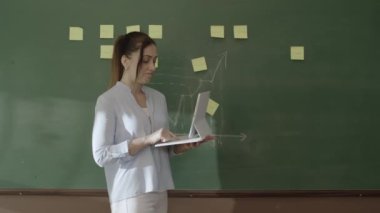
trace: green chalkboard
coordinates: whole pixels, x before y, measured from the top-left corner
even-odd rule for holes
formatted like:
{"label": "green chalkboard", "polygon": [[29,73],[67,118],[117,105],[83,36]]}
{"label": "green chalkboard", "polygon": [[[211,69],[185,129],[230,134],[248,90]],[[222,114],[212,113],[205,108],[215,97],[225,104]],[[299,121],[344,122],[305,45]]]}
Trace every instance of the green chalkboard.
{"label": "green chalkboard", "polygon": [[[172,160],[173,174],[178,189],[380,189],[380,165],[380,94],[379,37],[380,3],[374,0],[355,1],[351,0],[317,1],[287,0],[280,1],[268,0],[181,0],[141,1],[118,0],[50,1],[46,0],[20,1],[4,0],[0,8],[0,188],[105,188],[104,171],[93,162],[91,151],[91,136],[94,106],[97,96],[108,88],[110,60],[100,58],[100,45],[111,45],[114,39],[99,39],[99,24],[114,24],[116,35],[124,33],[127,25],[138,25],[147,33],[149,24],[163,25],[163,39],[158,39],[159,55],[159,67],[151,86],[163,92],[167,97],[173,131],[186,133],[197,91],[211,90],[211,98],[220,104],[214,116],[207,117],[218,139]],[[84,41],[69,41],[69,26],[83,27]],[[193,72],[191,58],[205,57],[208,69],[204,72]],[[233,33],[233,25],[248,25],[248,39],[235,39]],[[290,60],[290,46],[304,46],[305,60]],[[210,25],[224,25],[225,38],[210,38]]]}

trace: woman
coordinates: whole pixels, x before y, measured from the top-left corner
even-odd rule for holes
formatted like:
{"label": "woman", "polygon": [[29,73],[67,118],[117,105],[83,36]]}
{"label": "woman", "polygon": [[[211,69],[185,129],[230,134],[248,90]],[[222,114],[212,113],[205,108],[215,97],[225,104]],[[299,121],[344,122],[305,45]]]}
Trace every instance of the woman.
{"label": "woman", "polygon": [[156,148],[152,145],[175,138],[174,134],[168,130],[168,115],[166,101],[163,94],[144,85],[149,83],[155,71],[155,63],[157,59],[157,48],[155,43],[146,33],[136,32],[120,36],[115,42],[112,63],[111,88],[98,97],[95,109],[95,115],[92,139],[93,151],[93,157],[99,166],[104,167],[112,213],[150,212],[161,213],[167,213],[167,190],[174,188],[169,162],[169,155],[179,154],[199,145],[200,143],[178,145],[170,148]]}

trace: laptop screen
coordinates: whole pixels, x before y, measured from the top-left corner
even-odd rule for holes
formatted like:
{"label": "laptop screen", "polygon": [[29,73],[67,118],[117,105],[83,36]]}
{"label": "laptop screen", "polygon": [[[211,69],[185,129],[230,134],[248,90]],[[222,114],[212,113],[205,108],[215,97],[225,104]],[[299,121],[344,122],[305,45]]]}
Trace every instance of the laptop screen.
{"label": "laptop screen", "polygon": [[210,93],[210,91],[206,91],[198,94],[197,100],[194,112],[190,129],[188,137],[190,138],[194,137],[195,133],[196,132],[199,136],[204,137],[211,134],[211,130],[206,120],[206,114]]}

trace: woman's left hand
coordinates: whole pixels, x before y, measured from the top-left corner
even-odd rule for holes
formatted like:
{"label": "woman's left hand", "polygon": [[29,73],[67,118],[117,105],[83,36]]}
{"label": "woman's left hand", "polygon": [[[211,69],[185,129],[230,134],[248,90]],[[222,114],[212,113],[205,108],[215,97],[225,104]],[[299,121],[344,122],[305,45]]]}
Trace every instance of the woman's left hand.
{"label": "woman's left hand", "polygon": [[183,144],[181,144],[174,146],[174,152],[177,154],[179,154],[195,148],[199,147],[201,144],[206,142],[209,141],[213,140],[215,138],[212,136],[206,136],[205,139],[199,142]]}

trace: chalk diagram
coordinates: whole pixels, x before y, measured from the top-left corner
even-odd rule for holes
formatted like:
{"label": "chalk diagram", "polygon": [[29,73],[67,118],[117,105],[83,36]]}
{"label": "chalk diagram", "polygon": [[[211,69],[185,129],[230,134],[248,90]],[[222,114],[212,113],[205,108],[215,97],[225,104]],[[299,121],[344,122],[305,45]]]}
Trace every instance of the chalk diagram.
{"label": "chalk diagram", "polygon": [[[207,74],[202,77],[189,76],[159,73],[154,74],[171,80],[163,82],[155,82],[150,84],[155,85],[161,84],[170,85],[174,87],[181,87],[186,92],[180,92],[179,97],[178,104],[176,104],[176,110],[169,115],[170,119],[170,126],[174,129],[184,134],[188,131],[190,124],[192,114],[188,114],[193,112],[195,105],[196,98],[198,93],[206,90],[210,90],[212,95],[214,89],[222,89],[222,81],[218,81],[218,85],[216,79],[221,76],[223,72],[227,71],[228,57],[228,51],[223,51],[217,55],[217,62],[213,69],[208,69]],[[224,138],[236,138],[237,140],[244,141],[248,137],[244,132],[239,134],[215,134],[216,142],[217,143],[222,145]],[[225,125],[225,121],[223,111],[223,106],[220,106],[218,110],[220,114],[220,120],[216,121],[212,117],[208,117],[208,121],[214,133],[216,133],[214,128],[216,122],[220,122],[221,130]],[[189,84],[181,83],[179,82],[192,81],[197,82],[194,84]]]}

